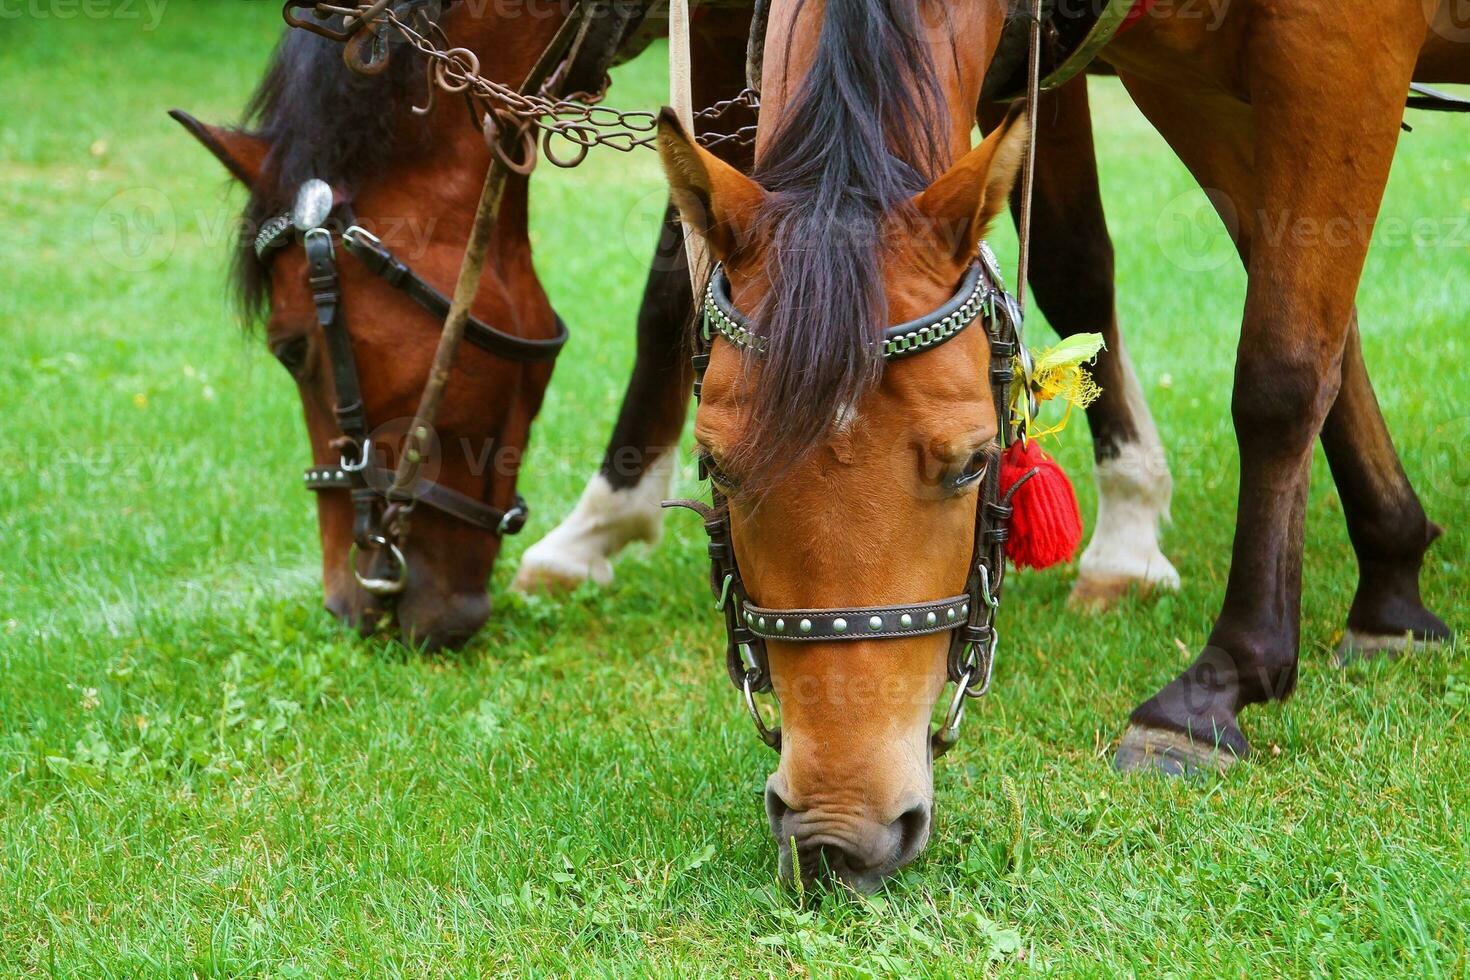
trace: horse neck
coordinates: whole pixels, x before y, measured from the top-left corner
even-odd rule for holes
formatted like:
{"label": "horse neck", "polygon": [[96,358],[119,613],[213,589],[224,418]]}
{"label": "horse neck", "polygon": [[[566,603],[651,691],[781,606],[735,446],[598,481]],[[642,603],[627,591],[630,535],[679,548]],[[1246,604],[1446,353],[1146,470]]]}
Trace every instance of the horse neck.
{"label": "horse neck", "polygon": [[[434,95],[434,108],[429,119],[427,148],[422,154],[399,165],[386,177],[405,213],[422,212],[425,202],[433,202],[437,235],[467,239],[492,156],[462,97],[438,91]],[[521,12],[523,16],[497,16],[495,4],[464,3],[454,6],[440,24],[451,46],[467,49],[479,58],[481,75],[497,82],[517,88],[529,73],[565,18],[554,8],[532,10],[532,3]],[[506,185],[491,245],[492,255],[512,256],[523,250],[527,232],[528,179],[513,173]]]}
{"label": "horse neck", "polygon": [[[946,18],[942,24],[936,24],[924,34],[929,57],[938,74],[940,91],[944,94],[943,116],[948,122],[946,166],[968,151],[985,72],[995,53],[1009,4],[1004,0],[982,0],[976,3],[936,5],[936,15]],[[815,56],[827,5],[825,0],[773,0],[769,15],[762,64],[762,88],[758,127],[759,134],[773,133],[794,100]],[[757,159],[764,145],[758,136]]]}

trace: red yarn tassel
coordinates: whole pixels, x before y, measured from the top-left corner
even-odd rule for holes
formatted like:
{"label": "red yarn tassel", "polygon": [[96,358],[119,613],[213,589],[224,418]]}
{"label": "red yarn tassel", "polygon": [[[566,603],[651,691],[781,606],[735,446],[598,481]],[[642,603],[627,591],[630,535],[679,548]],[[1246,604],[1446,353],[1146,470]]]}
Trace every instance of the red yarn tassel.
{"label": "red yarn tassel", "polygon": [[[1000,487],[1003,496],[1015,487],[1011,503],[1013,511],[1005,552],[1015,566],[1042,569],[1071,560],[1081,542],[1083,530],[1080,512],[1074,490],[1067,476],[1054,459],[1043,452],[1035,440],[1025,444],[1018,440],[1008,447],[1001,458]],[[1036,473],[1016,487],[1033,469]]]}

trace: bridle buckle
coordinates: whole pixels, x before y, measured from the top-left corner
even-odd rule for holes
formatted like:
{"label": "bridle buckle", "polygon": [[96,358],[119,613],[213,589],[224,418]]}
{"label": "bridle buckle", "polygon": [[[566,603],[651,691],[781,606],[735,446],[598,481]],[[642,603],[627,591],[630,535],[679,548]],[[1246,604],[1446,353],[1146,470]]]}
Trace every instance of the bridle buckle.
{"label": "bridle buckle", "polygon": [[501,519],[497,528],[497,534],[502,536],[517,534],[523,529],[529,516],[529,508],[518,495],[512,506]]}

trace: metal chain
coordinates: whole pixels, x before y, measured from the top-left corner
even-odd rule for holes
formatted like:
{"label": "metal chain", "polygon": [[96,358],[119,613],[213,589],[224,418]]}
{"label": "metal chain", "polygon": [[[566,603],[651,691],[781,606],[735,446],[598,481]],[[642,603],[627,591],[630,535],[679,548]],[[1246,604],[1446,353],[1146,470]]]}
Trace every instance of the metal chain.
{"label": "metal chain", "polygon": [[[528,152],[538,142],[543,156],[557,167],[574,167],[582,161],[593,146],[603,146],[627,153],[639,148],[655,148],[658,114],[645,110],[620,110],[600,105],[607,86],[597,93],[577,92],[558,98],[547,93],[558,81],[554,75],[538,94],[525,94],[481,74],[480,58],[470,49],[453,46],[438,25],[427,17],[419,18],[417,27],[400,17],[396,10],[380,1],[351,7],[319,2],[315,8],[323,15],[351,16],[354,30],[391,27],[425,58],[430,102],[413,110],[421,115],[432,109],[435,91],[466,98],[487,122],[487,140],[501,132],[519,132]],[[696,120],[708,123],[737,108],[759,109],[759,94],[748,88],[731,98],[723,100],[695,113]],[[706,148],[749,145],[755,141],[756,125],[747,124],[730,133],[703,132],[695,137]],[[532,160],[525,156],[516,169],[525,168]]]}

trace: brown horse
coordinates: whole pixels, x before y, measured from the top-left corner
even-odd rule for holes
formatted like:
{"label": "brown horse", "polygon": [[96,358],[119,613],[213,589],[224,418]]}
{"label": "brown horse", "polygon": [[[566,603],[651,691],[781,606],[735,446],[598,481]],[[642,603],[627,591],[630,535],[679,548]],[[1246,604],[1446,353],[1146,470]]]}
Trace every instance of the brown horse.
{"label": "brown horse", "polygon": [[[857,0],[840,4],[775,3],[768,24],[758,147],[753,179],[702,151],[666,116],[659,141],[674,198],[686,219],[702,229],[723,266],[734,307],[749,312],[764,347],[758,360],[730,342],[716,341],[704,374],[695,435],[730,509],[731,537],[749,595],[773,608],[873,607],[953,596],[965,586],[975,542],[976,495],[1001,422],[987,384],[991,350],[983,329],[970,329],[912,359],[883,365],[876,340],[886,324],[913,320],[944,306],[973,267],[985,225],[1005,207],[1025,142],[1024,114],[1015,112],[975,150],[969,148],[974,106],[1005,15],[999,4],[938,10],[943,24],[924,23],[915,5]],[[945,681],[948,635],[930,633],[841,642],[769,640],[769,673],[783,710],[782,762],[767,784],[767,809],[786,875],[831,873],[851,887],[868,890],[919,854],[929,837],[933,797],[928,722]]]}
{"label": "brown horse", "polygon": [[[1409,82],[1470,82],[1470,33],[1451,22],[1453,3],[1427,0],[1331,5],[1302,0],[1284,5],[1250,2],[1208,4],[1209,16],[1160,2],[1102,52],[1134,100],[1192,172],[1222,215],[1250,275],[1232,405],[1240,451],[1240,499],[1235,544],[1223,608],[1203,653],[1174,680],[1136,710],[1115,761],[1120,769],[1157,768],[1170,773],[1227,766],[1250,750],[1236,719],[1245,706],[1289,697],[1297,678],[1303,523],[1312,441],[1322,439],[1359,563],[1359,586],[1347,617],[1346,656],[1448,638],[1449,630],[1421,601],[1418,579],[1426,550],[1441,530],[1427,519],[1390,439],[1362,358],[1354,299],[1400,129]],[[1039,106],[1036,241],[1031,282],[1040,306],[1062,331],[1101,331],[1110,341],[1097,369],[1105,394],[1091,410],[1102,512],[1075,596],[1105,604],[1134,581],[1147,581],[1153,518],[1168,499],[1168,476],[1153,425],[1123,350],[1114,312],[1111,250],[1098,192],[1084,78],[1046,97]],[[1109,506],[1126,520],[1107,524]],[[1120,534],[1131,520],[1142,534]]]}
{"label": "brown horse", "polygon": [[[426,116],[411,110],[427,99],[423,64],[413,51],[398,49],[385,75],[365,78],[346,69],[341,45],[302,31],[288,32],[247,112],[247,129],[206,126],[181,113],[174,114],[250,191],[235,280],[249,315],[265,312],[267,344],[299,387],[317,473],[340,473],[339,463],[364,447],[343,448],[334,354],[318,317],[299,234],[261,255],[254,246],[255,235],[272,217],[289,211],[302,185],[315,178],[334,190],[336,231],[353,222],[372,232],[429,285],[446,294],[452,291],[491,154],[461,102],[440,97]],[[552,371],[549,360],[528,361],[466,344],[459,355],[436,427],[439,450],[425,471],[442,489],[416,509],[403,548],[407,579],[394,604],[398,629],[407,642],[428,647],[460,645],[478,630],[489,614],[486,583],[506,529],[486,517],[516,511],[517,470]],[[401,439],[429,372],[443,319],[344,252],[338,256],[341,319],[359,374],[362,411],[376,436],[374,462]],[[560,327],[533,269],[527,230],[527,177],[510,177],[472,314],[509,338],[554,343]],[[456,44],[482,54],[486,77],[512,85],[521,83],[566,15],[560,5],[514,17],[465,3],[451,8],[440,24]],[[386,555],[352,558],[357,512],[350,491],[328,487],[317,494],[327,608],[366,632],[385,614],[385,598],[361,586],[357,575],[381,570]]]}
{"label": "brown horse", "polygon": [[[400,46],[383,74],[365,78],[346,69],[341,45],[298,30],[285,36],[240,129],[207,126],[179,111],[173,115],[250,190],[234,278],[248,318],[265,316],[267,343],[298,384],[317,473],[336,473],[344,456],[331,344],[320,324],[299,234],[262,256],[253,245],[257,232],[291,208],[304,183],[325,180],[335,199],[331,225],[361,224],[439,293],[452,291],[490,155],[459,101],[440,96],[426,115],[412,110],[429,99],[419,54]],[[464,345],[436,426],[438,452],[426,469],[446,507],[419,506],[403,548],[407,578],[390,605],[400,633],[409,643],[430,648],[460,645],[477,631],[490,613],[485,586],[500,546],[499,529],[486,515],[518,513],[518,466],[551,374],[546,359],[524,360]],[[400,443],[429,371],[443,319],[349,256],[339,258],[342,321],[360,376],[362,411],[378,438],[375,459]],[[472,314],[509,337],[501,349],[522,338],[533,346],[558,337],[559,325],[533,269],[527,226],[528,179],[510,177]],[[568,4],[547,0],[506,10],[469,3],[448,5],[438,25],[452,44],[478,56],[483,76],[512,86],[520,83],[566,18]],[[326,606],[366,633],[386,616],[389,601],[361,585],[391,564],[382,552],[354,560],[354,539],[362,536],[357,504],[348,490],[327,486],[318,495]],[[702,67],[695,94],[706,105],[742,90],[749,9],[703,11],[693,37]],[[666,301],[652,287],[642,319],[661,320]],[[748,160],[748,151],[728,143],[730,160]],[[630,40],[632,47],[658,31],[655,23]],[[640,365],[665,353],[641,348]]]}

